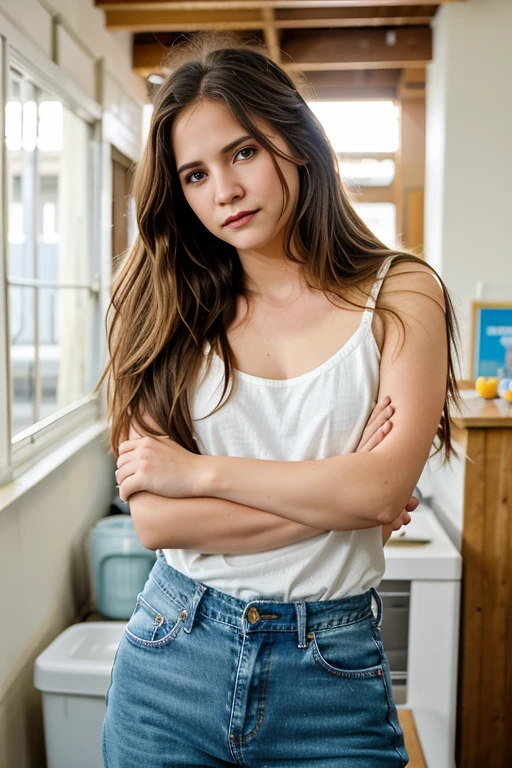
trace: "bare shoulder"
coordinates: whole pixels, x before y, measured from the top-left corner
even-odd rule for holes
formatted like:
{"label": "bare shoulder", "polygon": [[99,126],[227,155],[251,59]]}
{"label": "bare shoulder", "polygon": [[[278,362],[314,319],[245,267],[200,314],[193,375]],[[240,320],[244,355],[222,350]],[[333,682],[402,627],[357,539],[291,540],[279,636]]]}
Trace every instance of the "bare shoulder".
{"label": "bare shoulder", "polygon": [[406,309],[416,302],[419,302],[418,310],[430,308],[431,312],[434,308],[434,302],[444,313],[446,309],[444,293],[440,280],[435,272],[426,264],[410,261],[401,261],[396,263],[392,263],[383,282],[378,298],[377,305],[397,310]]}

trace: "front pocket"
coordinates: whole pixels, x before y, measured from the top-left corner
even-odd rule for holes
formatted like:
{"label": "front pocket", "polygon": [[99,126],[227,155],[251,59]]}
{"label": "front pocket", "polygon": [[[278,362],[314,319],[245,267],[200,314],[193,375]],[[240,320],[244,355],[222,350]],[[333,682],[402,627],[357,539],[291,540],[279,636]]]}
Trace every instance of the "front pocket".
{"label": "front pocket", "polygon": [[323,630],[312,631],[310,635],[312,654],[317,665],[331,674],[346,678],[359,679],[378,677],[383,677],[382,660],[382,654],[378,640],[375,636],[375,622],[369,619]]}
{"label": "front pocket", "polygon": [[143,647],[162,648],[170,644],[176,639],[187,616],[187,610],[169,600],[165,600],[165,605],[160,604],[156,605],[155,601],[149,602],[142,592],[138,597],[134,611],[125,629],[125,635],[132,644]]}

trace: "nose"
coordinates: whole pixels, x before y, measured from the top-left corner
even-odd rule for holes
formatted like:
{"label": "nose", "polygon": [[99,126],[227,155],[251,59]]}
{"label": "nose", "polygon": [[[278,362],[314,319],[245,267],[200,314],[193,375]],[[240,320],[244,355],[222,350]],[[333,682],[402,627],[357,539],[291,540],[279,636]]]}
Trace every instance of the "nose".
{"label": "nose", "polygon": [[217,205],[228,205],[234,200],[243,198],[244,194],[244,190],[235,176],[235,175],[228,170],[219,171],[215,179],[215,201]]}

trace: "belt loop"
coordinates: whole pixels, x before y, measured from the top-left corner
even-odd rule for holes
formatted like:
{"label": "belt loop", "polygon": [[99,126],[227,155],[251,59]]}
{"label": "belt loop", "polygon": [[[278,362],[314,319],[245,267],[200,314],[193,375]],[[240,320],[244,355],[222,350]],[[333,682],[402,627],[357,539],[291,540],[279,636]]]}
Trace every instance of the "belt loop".
{"label": "belt loop", "polygon": [[184,631],[189,634],[192,630],[192,626],[194,621],[195,615],[197,609],[201,599],[207,588],[207,585],[198,582],[198,587],[192,598],[191,603],[187,611],[187,617],[184,626]]}
{"label": "belt loop", "polygon": [[306,637],[306,626],[307,622],[306,613],[306,602],[294,602],[295,607],[297,616],[298,644],[298,648],[307,648]]}

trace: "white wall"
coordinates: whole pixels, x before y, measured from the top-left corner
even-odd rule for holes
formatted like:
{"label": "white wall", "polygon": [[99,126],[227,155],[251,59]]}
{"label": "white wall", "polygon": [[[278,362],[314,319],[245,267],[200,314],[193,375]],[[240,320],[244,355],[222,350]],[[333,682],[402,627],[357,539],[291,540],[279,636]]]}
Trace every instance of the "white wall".
{"label": "white wall", "polygon": [[[470,301],[477,297],[477,283],[484,283],[483,299],[512,301],[512,247],[509,230],[512,207],[512,89],[512,2],[508,0],[469,0],[463,3],[446,4],[440,7],[433,22],[434,49],[433,60],[427,67],[426,110],[425,258],[440,272],[453,298],[461,325],[463,362],[462,378],[472,379],[470,340]],[[433,507],[456,546],[460,549],[464,500],[463,465],[460,461],[443,467],[437,457],[429,462],[422,476],[422,481],[433,498]]]}
{"label": "white wall", "polygon": [[34,660],[55,637],[75,620],[78,609],[87,602],[89,591],[86,544],[88,532],[95,522],[107,512],[114,490],[115,461],[106,454],[99,435],[8,507],[0,511],[0,579],[2,586],[2,602],[3,630],[0,636],[0,766],[7,768],[21,768],[43,765],[43,740],[39,693],[32,687]]}
{"label": "white wall", "polygon": [[464,461],[464,447],[456,446],[458,459],[454,458],[450,463],[443,465],[441,455],[431,458],[427,463],[419,480],[418,485],[427,502],[431,507],[458,551],[461,551],[463,522],[465,465]]}
{"label": "white wall", "polygon": [[[45,765],[40,693],[33,688],[33,665],[36,657],[77,615],[88,599],[87,535],[94,523],[107,512],[115,490],[115,461],[106,450],[106,426],[103,422],[103,432],[93,426],[90,440],[84,431],[81,448],[71,450],[64,461],[60,457],[52,471],[44,475],[21,496],[17,488],[28,484],[25,475],[0,490],[0,581],[2,585],[3,630],[0,634],[0,768],[38,768]],[[102,300],[106,308],[111,260],[111,143],[135,161],[139,157],[141,148],[142,104],[145,98],[145,85],[131,70],[131,38],[126,34],[111,36],[104,30],[104,13],[95,8],[92,0],[0,0],[0,32],[13,45],[24,45],[58,66],[63,85],[70,83],[102,107],[102,128],[97,135],[102,137],[101,206],[101,272],[104,285]],[[41,461],[29,471],[37,474]]]}
{"label": "white wall", "polygon": [[464,368],[462,378],[471,378],[470,357],[470,300],[477,297],[477,283],[481,281],[486,284],[483,298],[512,300],[512,247],[509,230],[512,205],[512,153],[510,143],[512,116],[511,82],[512,76],[512,2],[508,0],[469,0],[463,3],[449,3],[440,7],[433,22],[434,60],[427,68],[426,111],[427,129],[425,200],[425,257],[443,276],[458,309],[463,339]]}

